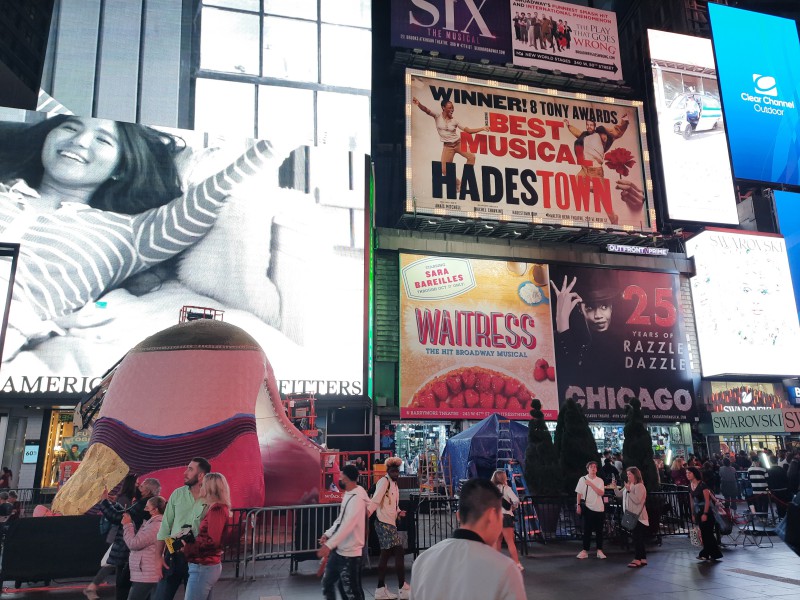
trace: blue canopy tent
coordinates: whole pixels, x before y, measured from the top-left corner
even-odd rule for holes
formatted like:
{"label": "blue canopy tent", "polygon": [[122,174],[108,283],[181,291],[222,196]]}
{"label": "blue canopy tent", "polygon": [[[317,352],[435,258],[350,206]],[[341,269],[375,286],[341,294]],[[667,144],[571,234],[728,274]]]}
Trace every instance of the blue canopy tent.
{"label": "blue canopy tent", "polygon": [[[459,480],[473,477],[477,477],[489,479],[495,469],[499,426],[499,420],[503,417],[493,414],[459,434],[450,438],[447,442],[442,457],[442,461],[446,466],[449,462],[449,468],[445,467],[445,471],[453,480],[449,482],[455,490]],[[513,457],[524,467],[525,451],[527,445],[528,427],[511,420],[509,428],[512,441],[511,445]]]}

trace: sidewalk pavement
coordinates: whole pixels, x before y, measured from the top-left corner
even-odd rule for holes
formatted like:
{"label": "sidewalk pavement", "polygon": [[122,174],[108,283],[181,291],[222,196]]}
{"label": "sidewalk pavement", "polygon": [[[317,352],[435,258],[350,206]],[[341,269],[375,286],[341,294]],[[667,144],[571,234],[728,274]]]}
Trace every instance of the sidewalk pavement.
{"label": "sidewalk pavement", "polygon": [[[633,553],[614,545],[606,546],[607,560],[597,560],[593,551],[587,561],[574,558],[581,548],[578,542],[560,542],[547,545],[535,544],[530,556],[522,559],[525,569],[523,575],[529,600],[544,600],[570,598],[610,598],[616,600],[640,600],[644,595],[649,600],[755,600],[800,598],[800,558],[776,538],[774,548],[740,547],[723,548],[724,559],[714,564],[695,560],[697,549],[690,546],[688,538],[664,538],[663,546],[648,546],[648,566],[637,569],[626,568]],[[258,562],[255,580],[234,579],[234,567],[227,565],[213,593],[214,600],[321,600],[320,581],[315,575],[317,562],[301,562],[299,575],[289,575],[288,560]],[[87,581],[54,582],[48,590],[3,588],[3,597],[24,600],[86,600],[81,592]],[[365,570],[363,579],[366,599],[373,599],[377,577],[374,567]],[[104,600],[114,598],[113,586],[104,586],[99,593]],[[391,571],[387,581],[391,590],[396,591],[396,580]],[[412,556],[406,556],[409,573]],[[184,596],[179,592],[175,600],[181,600]]]}

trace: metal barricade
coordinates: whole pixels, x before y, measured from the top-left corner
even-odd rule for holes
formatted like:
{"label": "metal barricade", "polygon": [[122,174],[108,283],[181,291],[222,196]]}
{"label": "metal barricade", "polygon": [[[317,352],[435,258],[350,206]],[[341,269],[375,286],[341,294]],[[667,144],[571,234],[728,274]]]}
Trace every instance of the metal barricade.
{"label": "metal barricade", "polygon": [[336,504],[322,504],[258,508],[247,511],[241,522],[241,550],[240,561],[243,577],[248,577],[248,569],[252,566],[251,578],[255,580],[255,561],[291,558],[290,572],[295,572],[298,561],[314,558],[319,545],[318,540],[335,520],[339,512],[340,504]]}
{"label": "metal barricade", "polygon": [[454,530],[458,528],[457,514],[458,500],[447,496],[437,495],[421,495],[414,514],[416,532],[414,550],[415,558],[422,551],[451,536]]}
{"label": "metal barricade", "polygon": [[37,505],[43,505],[49,508],[57,491],[57,488],[12,488],[4,491],[10,492],[12,491],[16,492],[19,505],[19,511],[18,518],[31,517],[34,509]]}
{"label": "metal barricade", "polygon": [[[517,515],[518,522],[532,518],[535,512],[539,525],[539,534],[535,536],[521,536],[523,551],[527,554],[529,542],[537,541],[548,543],[553,541],[581,539],[583,532],[582,518],[577,514],[574,495],[565,496],[528,496],[520,506]],[[653,492],[649,494],[646,505],[650,523],[649,534],[659,542],[663,536],[688,535],[691,528],[691,514],[689,494],[683,490]],[[627,544],[629,534],[620,526],[623,512],[621,499],[608,496],[605,506],[605,519],[604,536],[609,541]]]}

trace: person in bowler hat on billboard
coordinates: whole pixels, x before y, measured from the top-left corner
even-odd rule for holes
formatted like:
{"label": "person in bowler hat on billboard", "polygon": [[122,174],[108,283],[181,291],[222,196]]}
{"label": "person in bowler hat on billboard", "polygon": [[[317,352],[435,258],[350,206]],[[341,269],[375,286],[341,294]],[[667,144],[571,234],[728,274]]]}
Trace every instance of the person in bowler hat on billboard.
{"label": "person in bowler hat on billboard", "polygon": [[582,269],[571,280],[565,275],[561,287],[551,280],[555,301],[555,315],[556,343],[560,355],[559,364],[565,364],[571,375],[570,379],[578,380],[578,373],[585,384],[589,385],[623,365],[616,357],[623,357],[622,337],[615,332],[613,314],[614,304],[621,292],[616,272],[604,269]]}

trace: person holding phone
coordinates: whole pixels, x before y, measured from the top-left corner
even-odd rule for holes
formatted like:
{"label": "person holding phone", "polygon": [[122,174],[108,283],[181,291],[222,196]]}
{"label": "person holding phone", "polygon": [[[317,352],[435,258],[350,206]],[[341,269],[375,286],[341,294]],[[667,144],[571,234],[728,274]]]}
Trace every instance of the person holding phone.
{"label": "person holding phone", "polygon": [[583,518],[583,550],[577,555],[578,559],[588,559],[592,533],[595,533],[597,553],[597,559],[606,559],[607,557],[603,551],[604,510],[605,506],[603,497],[605,492],[603,480],[597,476],[598,466],[596,462],[590,461],[586,466],[587,474],[579,479],[575,490],[577,495],[576,504],[576,513]]}

